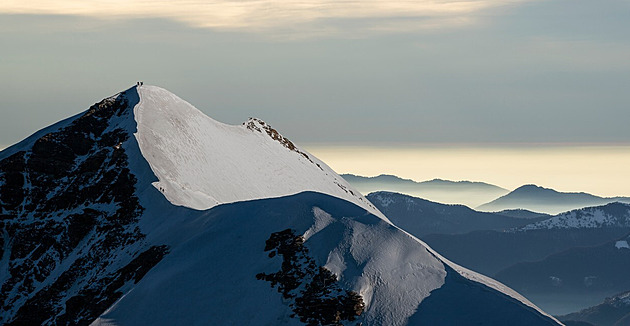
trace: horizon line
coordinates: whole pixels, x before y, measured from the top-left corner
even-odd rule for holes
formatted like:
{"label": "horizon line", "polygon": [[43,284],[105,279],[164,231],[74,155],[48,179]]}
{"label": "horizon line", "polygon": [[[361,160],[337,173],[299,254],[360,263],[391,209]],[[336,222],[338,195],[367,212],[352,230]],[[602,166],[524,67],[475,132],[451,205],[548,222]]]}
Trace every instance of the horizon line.
{"label": "horizon line", "polygon": [[310,148],[345,148],[352,147],[366,149],[372,148],[376,149],[399,148],[403,148],[407,149],[416,147],[429,149],[450,148],[543,148],[547,147],[551,148],[566,147],[630,147],[630,141],[602,141],[580,142],[403,142],[388,141],[366,142],[297,142],[301,147]]}

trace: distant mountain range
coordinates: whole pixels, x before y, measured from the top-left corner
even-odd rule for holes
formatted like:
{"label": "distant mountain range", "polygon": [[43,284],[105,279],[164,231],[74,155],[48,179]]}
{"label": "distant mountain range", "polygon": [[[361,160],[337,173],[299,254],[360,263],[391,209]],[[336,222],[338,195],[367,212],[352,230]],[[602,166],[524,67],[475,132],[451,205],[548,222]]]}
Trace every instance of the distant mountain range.
{"label": "distant mountain range", "polygon": [[[525,185],[481,207],[495,207],[496,212],[480,212],[462,205],[443,204],[403,194],[384,191],[371,192],[366,197],[395,224],[414,235],[419,237],[454,262],[491,276],[525,294],[546,310],[558,314],[563,314],[596,304],[608,296],[630,288],[630,279],[626,276],[630,267],[630,237],[630,205],[619,201],[630,201],[627,197],[604,198],[585,193],[565,193],[533,185]],[[344,179],[373,186],[375,180],[397,184],[406,184],[408,190],[421,185],[427,188],[450,187],[459,191],[472,185],[467,182],[456,182],[437,180],[421,183],[384,175],[372,178],[344,175]],[[585,320],[567,322],[568,325],[589,325]],[[481,183],[473,186],[488,189],[491,185]],[[554,216],[530,210],[555,212]],[[581,207],[593,204],[599,204],[592,207]]]}
{"label": "distant mountain range", "polygon": [[590,207],[557,215],[508,232],[501,232],[488,230],[471,232],[464,234],[431,234],[421,237],[424,241],[454,262],[493,277],[523,293],[547,311],[564,314],[594,304],[607,296],[630,288],[630,279],[627,272],[630,268],[630,250],[628,244],[630,205],[618,203],[613,203],[600,207]]}
{"label": "distant mountain range", "polygon": [[567,211],[592,206],[599,206],[614,202],[621,202],[630,203],[630,197],[615,197],[605,198],[582,192],[576,193],[559,192],[555,190],[534,185],[524,185],[501,197],[479,206],[476,209],[483,211],[500,211],[508,209],[523,209],[552,214],[556,214]]}
{"label": "distant mountain range", "polygon": [[508,210],[503,210],[495,213],[500,215],[512,217],[516,218],[529,219],[535,219],[541,217],[548,217],[552,216],[550,214],[535,212],[523,209],[506,209]]}
{"label": "distant mountain range", "polygon": [[[420,182],[391,175],[382,174],[374,177],[368,177],[349,174],[341,174],[344,179],[363,194],[381,191],[395,192],[405,194],[435,202],[447,204],[462,204],[480,211],[489,212],[501,212],[501,216],[524,217],[540,216],[532,212],[548,214],[556,214],[581,208],[604,205],[615,202],[630,203],[630,197],[602,197],[582,192],[561,192],[532,184],[524,185],[512,191],[488,183],[467,181],[453,181],[438,179]],[[526,216],[514,215],[520,213]]]}
{"label": "distant mountain range", "polygon": [[381,191],[368,194],[367,198],[396,225],[425,241],[452,261],[472,269],[495,277],[500,281],[526,294],[547,310],[556,313],[566,313],[595,304],[606,297],[630,287],[626,271],[630,269],[630,239],[625,238],[630,231],[630,204],[612,203],[602,206],[579,209],[553,216],[522,210],[509,210],[497,213],[479,212],[462,205],[450,205],[437,203],[403,194]]}
{"label": "distant mountain range", "polygon": [[[524,211],[508,211],[505,215],[498,213],[479,212],[462,205],[450,205],[438,203],[398,193],[382,191],[368,194],[367,198],[396,225],[419,237],[434,233],[449,234],[464,233],[479,230],[504,230],[524,226],[536,221],[542,221],[550,216],[541,214]],[[519,215],[524,217],[517,218],[512,215]]]}
{"label": "distant mountain range", "polygon": [[461,265],[486,275],[493,275],[515,264],[522,262],[533,262],[542,260],[551,255],[576,247],[590,247],[599,245],[619,238],[630,232],[630,228],[597,228],[595,229],[564,229],[534,230],[519,232],[511,232],[488,230],[475,231],[463,234],[429,234],[420,238],[447,258]]}
{"label": "distant mountain range", "polygon": [[435,179],[427,181],[418,182],[408,179],[403,179],[397,176],[384,174],[373,177],[366,177],[349,174],[340,175],[356,189],[365,194],[377,191],[386,191],[402,193],[436,202],[448,204],[463,204],[472,208],[506,194],[510,191],[497,186],[482,182],[460,181],[452,181],[439,179]]}
{"label": "distant mountain range", "polygon": [[610,297],[605,299],[603,303],[580,311],[562,316],[558,318],[566,324],[564,325],[569,325],[571,321],[576,321],[587,322],[597,326],[626,326],[630,325],[630,290]]}

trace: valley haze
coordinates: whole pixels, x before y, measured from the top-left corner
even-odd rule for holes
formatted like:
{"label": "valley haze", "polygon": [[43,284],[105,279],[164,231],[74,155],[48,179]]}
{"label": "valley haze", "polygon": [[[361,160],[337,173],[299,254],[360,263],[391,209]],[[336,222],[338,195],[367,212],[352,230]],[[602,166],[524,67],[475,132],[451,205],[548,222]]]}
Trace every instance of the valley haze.
{"label": "valley haze", "polygon": [[630,146],[621,144],[513,144],[509,145],[491,144],[413,144],[409,145],[401,144],[368,146],[360,144],[356,145],[328,145],[306,144],[304,147],[325,161],[337,172],[372,177],[384,174],[389,174],[419,182],[438,178],[455,181],[476,181],[489,183],[509,190],[513,190],[523,185],[532,184],[564,192],[584,192],[604,197],[630,196],[630,191],[625,181],[630,180]]}

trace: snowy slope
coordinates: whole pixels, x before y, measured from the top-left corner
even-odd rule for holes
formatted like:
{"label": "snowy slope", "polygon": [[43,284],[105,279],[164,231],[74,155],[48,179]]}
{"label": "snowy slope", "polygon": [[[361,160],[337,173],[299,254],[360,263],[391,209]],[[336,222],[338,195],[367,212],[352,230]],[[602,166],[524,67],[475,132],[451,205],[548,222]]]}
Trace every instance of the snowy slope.
{"label": "snowy slope", "polygon": [[289,195],[304,191],[318,191],[348,200],[379,216],[384,217],[375,207],[324,163],[292,143],[260,119],[251,119],[242,125],[232,126],[215,121],[175,95],[161,88],[153,86],[142,86],[137,89],[141,100],[134,110],[138,128],[136,136],[142,154],[159,180],[155,184],[173,204],[202,210],[224,203]]}
{"label": "snowy slope", "polygon": [[3,313],[0,322],[10,325],[31,324],[60,325],[85,324],[108,325],[268,325],[340,322],[346,325],[443,325],[478,323],[493,325],[557,325],[556,321],[500,283],[450,263],[419,240],[395,226],[327,166],[300,149],[260,120],[251,119],[241,126],[228,126],[210,119],[174,95],[155,86],[135,87],[98,103],[85,112],[36,134],[0,156],[1,271]]}
{"label": "snowy slope", "polygon": [[[336,275],[342,287],[360,293],[365,303],[365,312],[355,321],[343,325],[452,325],[462,325],[482,323],[489,325],[556,325],[551,318],[542,314],[521,296],[497,282],[452,264],[410,235],[373,215],[367,215],[354,205],[326,195],[314,193],[303,193],[294,196],[222,205],[181,223],[172,232],[185,234],[183,243],[173,244],[171,253],[93,325],[132,325],[141,324],[164,325],[182,324],[189,325],[301,325],[291,309],[292,299],[284,298],[266,282],[255,278],[256,273],[278,271],[282,261],[277,255],[271,259],[263,249],[270,234],[289,228],[304,236],[310,254],[319,266],[324,266]],[[425,299],[431,299],[425,310],[422,305]],[[434,293],[440,293],[438,301],[432,299]],[[439,318],[451,318],[443,322]]]}
{"label": "snowy slope", "polygon": [[[138,127],[136,136],[141,152],[160,181],[153,184],[159,189],[163,189],[166,198],[174,204],[197,209],[209,208],[218,204],[262,198],[277,197],[310,190],[327,194],[347,200],[360,206],[387,222],[387,218],[326,165],[311,155],[297,147],[259,119],[252,119],[240,126],[225,125],[208,117],[175,95],[161,88],[153,86],[143,86],[138,89],[140,100],[134,111]],[[490,287],[505,291],[532,306],[528,301],[499,283],[453,264],[442,258],[456,270],[473,280],[485,282]],[[414,238],[423,248],[428,246]]]}
{"label": "snowy slope", "polygon": [[520,229],[524,230],[550,229],[603,228],[609,228],[613,227],[624,228],[630,227],[630,204],[618,203],[613,203],[602,206],[584,208],[574,210],[554,216],[546,220],[530,224]]}

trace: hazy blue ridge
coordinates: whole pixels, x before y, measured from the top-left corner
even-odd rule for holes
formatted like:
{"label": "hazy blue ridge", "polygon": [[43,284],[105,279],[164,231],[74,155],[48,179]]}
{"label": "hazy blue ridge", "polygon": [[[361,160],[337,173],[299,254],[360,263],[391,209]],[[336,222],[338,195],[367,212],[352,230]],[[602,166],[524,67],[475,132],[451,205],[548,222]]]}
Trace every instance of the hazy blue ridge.
{"label": "hazy blue ridge", "polygon": [[487,211],[499,211],[509,209],[525,209],[540,212],[555,214],[565,211],[586,207],[603,205],[614,202],[621,202],[630,203],[630,197],[601,197],[582,192],[559,192],[555,190],[530,184],[522,186],[503,196],[477,207],[478,210]]}
{"label": "hazy blue ridge", "polygon": [[396,225],[419,237],[434,233],[443,234],[454,234],[480,230],[504,230],[522,226],[548,218],[544,215],[532,218],[516,218],[497,213],[479,212],[463,205],[443,204],[399,193],[381,191],[368,194],[366,197]]}

